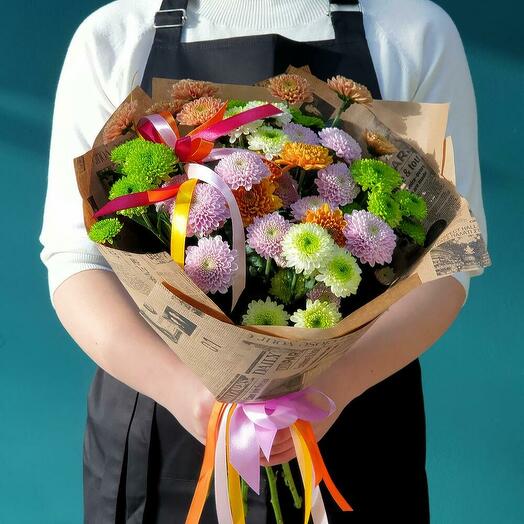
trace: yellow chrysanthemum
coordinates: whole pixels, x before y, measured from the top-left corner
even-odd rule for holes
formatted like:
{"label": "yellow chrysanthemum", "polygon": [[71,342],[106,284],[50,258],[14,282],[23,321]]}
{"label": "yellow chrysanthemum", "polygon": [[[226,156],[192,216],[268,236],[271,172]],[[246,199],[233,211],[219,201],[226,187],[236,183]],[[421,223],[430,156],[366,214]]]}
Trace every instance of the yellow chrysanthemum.
{"label": "yellow chrysanthemum", "polygon": [[340,209],[332,210],[328,204],[325,204],[314,210],[309,210],[307,211],[303,221],[317,224],[327,230],[337,244],[343,247],[345,244],[345,238],[343,232],[344,227],[346,226],[346,222]]}
{"label": "yellow chrysanthemum", "polygon": [[282,207],[282,200],[274,193],[278,186],[268,178],[263,179],[259,184],[253,185],[249,191],[242,187],[233,191],[236,200],[243,220],[244,226],[250,225],[256,217],[269,214],[277,210]]}
{"label": "yellow chrysanthemum", "polygon": [[318,170],[326,167],[332,163],[333,159],[329,154],[329,150],[323,146],[307,144],[296,142],[287,142],[284,146],[280,155],[280,159],[276,162],[300,167],[305,170]]}

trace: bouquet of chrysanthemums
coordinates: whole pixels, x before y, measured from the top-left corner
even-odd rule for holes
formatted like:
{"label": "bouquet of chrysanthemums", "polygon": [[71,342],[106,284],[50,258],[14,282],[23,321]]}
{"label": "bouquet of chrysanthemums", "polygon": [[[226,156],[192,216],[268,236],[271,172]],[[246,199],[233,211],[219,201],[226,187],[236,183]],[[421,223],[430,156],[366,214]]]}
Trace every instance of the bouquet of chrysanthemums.
{"label": "bouquet of chrysanthemums", "polygon": [[[323,83],[304,69],[291,71],[254,86],[220,85],[202,81],[155,79],[152,99],[136,88],[103,128],[92,151],[75,161],[90,239],[100,244],[100,249],[139,306],[143,316],[184,362],[193,368],[219,400],[211,419],[202,477],[187,522],[197,522],[214,465],[218,515],[221,522],[242,522],[244,517],[240,477],[258,492],[260,449],[268,458],[276,431],[290,426],[305,487],[305,512],[323,507],[317,484],[323,479],[342,510],[351,509],[330,480],[308,422],[327,416],[334,406],[328,397],[322,409],[310,397],[324,395],[307,387],[320,372],[335,362],[389,305],[425,280],[486,265],[490,261],[466,202],[454,191],[451,142],[444,142],[443,107],[404,112],[400,103],[374,102],[366,87],[339,75]],[[463,246],[446,257],[446,241]],[[283,469],[289,485],[293,486],[287,467]],[[272,490],[276,478],[268,471]]]}

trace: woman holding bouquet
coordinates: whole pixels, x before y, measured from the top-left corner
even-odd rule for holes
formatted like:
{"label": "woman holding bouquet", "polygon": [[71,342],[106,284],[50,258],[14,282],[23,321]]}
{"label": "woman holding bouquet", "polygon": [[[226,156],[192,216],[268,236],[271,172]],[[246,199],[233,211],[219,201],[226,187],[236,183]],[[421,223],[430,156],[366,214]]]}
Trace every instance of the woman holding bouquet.
{"label": "woman holding bouquet", "polygon": [[[155,0],[118,0],[99,9],[81,25],[71,42],[58,86],[52,137],[48,190],[42,235],[42,258],[49,271],[50,293],[60,320],[78,344],[99,365],[89,396],[89,409],[84,450],[85,523],[152,523],[183,522],[198,478],[207,424],[214,399],[193,373],[185,367],[149,327],[84,230],[81,201],[76,188],[72,159],[88,150],[105,121],[138,81],[150,93],[152,77],[191,78],[218,82],[250,84],[283,72],[289,64],[308,67],[321,79],[341,74],[367,86],[375,98],[452,103],[448,133],[453,136],[457,159],[458,189],[466,196],[479,222],[484,225],[477,148],[475,99],[460,36],[446,14],[429,0],[372,0],[331,2],[327,0]],[[419,355],[440,338],[458,314],[464,302],[469,284],[468,274],[459,274],[420,286],[385,312],[348,355],[319,378],[315,386],[335,400],[337,411],[314,427],[324,459],[337,485],[356,511],[344,514],[328,504],[329,522],[383,522],[381,515],[401,514],[404,522],[430,522],[425,462],[425,421]],[[260,497],[250,495],[248,522],[259,524],[271,522],[265,483]],[[290,434],[283,430],[277,436],[270,464],[280,464],[295,458]],[[298,523],[300,514],[284,499],[284,520]],[[215,523],[214,503],[208,502],[202,522]]]}

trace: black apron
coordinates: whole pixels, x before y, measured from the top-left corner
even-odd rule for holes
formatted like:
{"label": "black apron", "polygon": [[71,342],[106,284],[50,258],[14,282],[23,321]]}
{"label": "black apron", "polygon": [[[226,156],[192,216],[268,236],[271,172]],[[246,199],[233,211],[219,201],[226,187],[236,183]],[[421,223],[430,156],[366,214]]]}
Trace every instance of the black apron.
{"label": "black apron", "polygon": [[[98,369],[89,394],[88,417],[84,446],[84,484],[85,520],[87,524],[137,523],[154,524],[183,524],[195,488],[203,455],[203,446],[184,430],[170,413],[151,399],[140,394]],[[320,443],[322,454],[336,484],[356,511],[342,514],[324,491],[324,499],[331,524],[346,522],[378,523],[398,517],[404,521],[422,524],[429,522],[428,490],[425,468],[425,421],[420,364],[417,360],[352,401]],[[335,40],[301,43],[274,34],[189,43],[180,42],[187,0],[163,0],[161,10],[155,17],[157,28],[141,86],[151,94],[152,77],[191,78],[226,83],[251,84],[285,71],[288,65],[300,66],[309,65],[313,73],[323,79],[340,74],[366,85],[376,99],[382,98],[364,31],[361,11],[333,11],[331,17],[336,35]],[[274,522],[264,475],[259,496],[250,492],[248,524],[263,524]],[[286,488],[282,485],[281,500],[286,524],[301,522],[301,513],[293,508]],[[202,517],[202,524],[216,524],[212,491]],[[338,0],[337,4],[359,4],[350,0]]]}

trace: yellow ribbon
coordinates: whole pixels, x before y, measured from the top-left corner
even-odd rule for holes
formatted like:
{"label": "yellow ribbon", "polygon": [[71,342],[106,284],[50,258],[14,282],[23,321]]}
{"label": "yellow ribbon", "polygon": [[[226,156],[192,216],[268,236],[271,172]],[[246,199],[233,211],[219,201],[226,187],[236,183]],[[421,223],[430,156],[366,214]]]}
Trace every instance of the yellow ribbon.
{"label": "yellow ribbon", "polygon": [[305,440],[300,431],[295,424],[290,426],[291,434],[295,447],[298,462],[304,487],[304,511],[304,524],[308,524],[310,519],[312,504],[313,480],[313,471],[312,460]]}
{"label": "yellow ribbon", "polygon": [[197,183],[197,179],[190,179],[183,183],[180,187],[176,197],[174,209],[172,215],[171,240],[171,256],[175,262],[183,268],[184,266],[186,233],[190,207],[194,189]]}
{"label": "yellow ribbon", "polygon": [[226,451],[228,474],[228,485],[229,499],[233,524],[245,524],[244,507],[240,483],[240,477],[237,471],[234,469],[229,460],[229,439],[230,431],[229,429],[230,423],[234,410],[234,408],[229,411],[227,420],[226,433]]}

